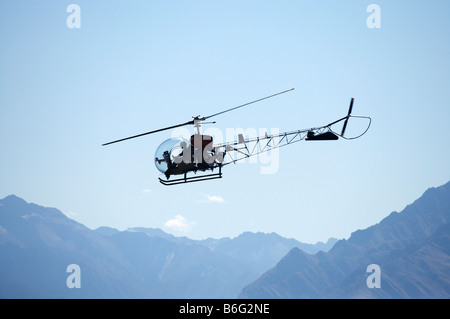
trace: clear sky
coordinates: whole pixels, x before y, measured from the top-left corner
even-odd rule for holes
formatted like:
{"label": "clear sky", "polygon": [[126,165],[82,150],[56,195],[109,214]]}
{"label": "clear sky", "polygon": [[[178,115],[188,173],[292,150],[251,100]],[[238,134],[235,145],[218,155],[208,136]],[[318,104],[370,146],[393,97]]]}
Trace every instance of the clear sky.
{"label": "clear sky", "polygon": [[[168,232],[193,238],[236,236],[245,231],[273,232],[305,242],[326,241],[329,237],[348,238],[352,232],[377,223],[392,211],[400,211],[430,187],[440,186],[450,179],[450,17],[450,1],[331,1],[269,0],[97,1],[26,1],[0,0],[0,198],[13,194],[40,205],[58,208],[70,217],[92,229],[103,225],[123,229],[134,226],[161,228]],[[198,115],[206,116],[289,88],[293,91],[217,117],[215,126],[203,126],[204,130],[214,127],[222,132],[239,128],[282,132],[324,125],[346,115],[350,98],[355,97],[354,114],[371,116],[373,121],[369,132],[357,141],[301,142],[280,149],[275,174],[261,174],[269,164],[261,157],[257,162],[226,166],[222,180],[169,187],[160,184],[153,160],[158,145],[176,132],[168,131],[104,147],[105,142],[188,121]],[[67,22],[76,22],[66,10],[72,2],[80,7],[80,28],[69,28]],[[349,121],[348,133],[355,134],[361,128],[357,121]],[[380,10],[379,19],[370,17],[375,11],[366,12],[370,4],[376,4]],[[378,21],[380,28],[368,28]]]}

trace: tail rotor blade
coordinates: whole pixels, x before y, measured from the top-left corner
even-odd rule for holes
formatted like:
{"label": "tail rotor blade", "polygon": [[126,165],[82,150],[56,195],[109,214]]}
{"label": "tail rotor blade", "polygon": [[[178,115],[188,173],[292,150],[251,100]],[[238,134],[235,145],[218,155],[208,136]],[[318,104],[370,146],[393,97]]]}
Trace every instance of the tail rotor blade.
{"label": "tail rotor blade", "polygon": [[341,136],[345,136],[344,135],[349,118],[350,118],[353,106],[354,98],[351,98],[351,100],[349,108],[348,114],[344,122],[343,128],[342,129]]}

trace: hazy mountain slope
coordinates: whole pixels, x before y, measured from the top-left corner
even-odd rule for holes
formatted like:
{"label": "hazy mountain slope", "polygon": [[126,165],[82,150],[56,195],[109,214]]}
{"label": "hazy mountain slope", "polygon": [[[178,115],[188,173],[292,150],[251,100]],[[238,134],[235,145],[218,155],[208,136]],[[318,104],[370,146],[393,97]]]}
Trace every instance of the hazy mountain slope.
{"label": "hazy mountain slope", "polygon": [[219,242],[214,246],[213,250],[243,260],[256,263],[260,266],[260,270],[265,271],[276,265],[277,262],[289,252],[292,248],[296,247],[308,252],[316,252],[322,249],[330,248],[336,240],[331,238],[328,242],[328,247],[325,243],[309,244],[302,243],[292,238],[288,239],[284,238],[275,233],[266,234],[260,232],[256,233],[246,232],[231,240]]}
{"label": "hazy mountain slope", "polygon": [[[440,297],[450,297],[448,283],[449,279],[448,262],[448,250],[445,246],[449,228],[445,226],[450,220],[450,182],[440,187],[427,190],[423,196],[407,207],[400,213],[393,213],[374,226],[354,232],[348,240],[341,240],[327,253],[320,252],[315,255],[306,254],[297,249],[293,249],[272,269],[267,272],[252,284],[244,288],[240,296],[242,298],[267,298],[370,297],[401,298],[414,297],[419,298],[436,297],[436,294],[441,293]],[[366,269],[369,264],[378,264],[381,268],[382,276],[382,289],[368,289],[366,283],[367,276]]]}
{"label": "hazy mountain slope", "polygon": [[[170,287],[175,287],[174,282],[165,281],[165,286],[158,285],[157,294],[170,298],[178,298],[177,296],[189,296],[204,298],[235,297],[241,290],[243,286],[259,277],[262,273],[272,267],[293,247],[302,247],[314,251],[331,247],[336,240],[331,238],[327,243],[305,244],[293,239],[286,239],[274,233],[269,234],[245,232],[233,239],[229,238],[198,240],[193,240],[186,237],[176,237],[166,233],[160,229],[137,227],[128,229],[120,235],[121,239],[117,241],[117,233],[110,229],[101,229],[97,230],[108,234],[113,233],[111,237],[117,247],[121,247],[128,260],[133,263],[133,255],[145,260],[147,266],[155,261],[151,259],[151,252],[147,249],[152,246],[157,252],[162,247],[166,247],[163,252],[167,256],[178,256],[174,260],[170,259],[170,264],[179,260],[180,254],[184,256],[193,255],[198,256],[199,260],[189,259],[193,262],[191,274],[187,273],[190,266],[186,263],[176,268],[171,268],[174,272],[169,272],[173,279],[176,274],[181,274],[185,281],[192,280],[192,285],[185,285],[182,290],[178,289],[176,294],[170,293]],[[134,246],[123,247],[124,237],[141,237],[141,241],[134,241]],[[161,265],[146,271],[148,275],[159,273]],[[200,279],[196,270],[208,265],[208,270],[203,272]],[[158,280],[146,277],[145,282],[152,282],[152,288]],[[217,278],[211,278],[212,272],[216,273]],[[158,256],[158,260],[164,260],[164,256]],[[212,287],[211,291],[206,290],[207,285]],[[152,243],[157,243],[162,246],[158,247]],[[209,265],[216,265],[212,269]],[[141,243],[147,243],[143,247]],[[164,279],[160,276],[160,280]]]}
{"label": "hazy mountain slope", "polygon": [[323,293],[323,297],[332,298],[448,298],[450,295],[450,223],[446,223],[433,233],[434,234],[418,244],[411,244],[402,249],[395,249],[386,254],[383,259],[379,259],[381,270],[381,289],[367,289],[366,280],[368,274],[363,266],[348,276],[345,280],[334,287],[330,290]]}
{"label": "hazy mountain slope", "polygon": [[[158,237],[151,237],[141,232],[118,231],[110,228],[103,228],[93,231],[67,217],[56,209],[30,204],[15,196],[9,196],[0,201],[0,283],[0,297],[5,298],[223,298],[236,296],[244,284],[251,282],[260,275],[254,264],[238,260],[213,251],[202,245],[177,243]],[[65,271],[70,264],[78,264],[81,269],[81,289],[69,289],[66,284],[67,277],[71,274]]]}
{"label": "hazy mountain slope", "polygon": [[149,237],[145,233],[124,231],[111,236],[110,240],[121,250],[128,261],[133,265],[135,272],[139,274],[149,296],[153,298],[227,298],[238,295],[243,283],[248,283],[257,278],[258,273],[253,265],[216,253],[201,245],[193,244],[178,244],[166,239],[158,237]]}
{"label": "hazy mountain slope", "polygon": [[[254,233],[250,232],[246,232],[234,238],[229,237],[217,239],[210,238],[203,240],[193,240],[186,237],[176,237],[166,233],[160,229],[138,227],[128,228],[128,231],[135,232],[142,232],[153,238],[157,237],[165,239],[175,243],[191,245],[201,245],[209,248],[213,251],[217,253],[229,256],[235,259],[254,264],[260,272],[264,272],[272,267],[293,248],[297,247],[309,253],[315,253],[321,250],[328,251],[338,240],[334,238],[330,238],[326,243],[319,242],[315,244],[311,244],[303,243],[291,238],[285,238],[275,233],[268,234],[260,232]],[[107,232],[107,233],[112,231],[103,229],[98,231]]]}
{"label": "hazy mountain slope", "polygon": [[[102,236],[95,233],[84,226],[68,218],[55,208],[46,208],[33,204],[29,204],[15,196],[9,196],[0,201],[0,254],[1,258],[0,269],[0,280],[2,284],[0,290],[0,298],[72,298],[107,297],[118,298],[131,295],[135,296],[143,293],[135,284],[134,275],[130,266],[126,260],[122,258],[120,251]],[[82,275],[82,289],[68,289],[65,281],[69,275],[66,271],[68,264],[77,264],[81,267]]]}
{"label": "hazy mountain slope", "polygon": [[[55,208],[48,208],[29,203],[15,196],[8,196],[0,201],[0,298],[234,298],[242,290],[240,297],[255,298],[411,298],[450,298],[449,279],[449,254],[450,184],[430,189],[419,199],[399,213],[393,213],[374,226],[354,232],[348,240],[340,240],[327,252],[307,253],[298,248],[306,244],[274,234],[245,233],[235,238],[209,239],[199,241],[170,235],[158,229],[136,228],[124,231],[103,227],[93,231],[67,217]],[[380,265],[382,273],[382,289],[368,289],[366,285],[366,266],[373,263]],[[69,264],[78,264],[81,269],[81,289],[69,289],[65,283],[69,274],[65,271]],[[271,264],[276,266],[260,276]],[[311,245],[308,249],[318,249],[319,245]],[[283,252],[288,253],[277,263]]]}

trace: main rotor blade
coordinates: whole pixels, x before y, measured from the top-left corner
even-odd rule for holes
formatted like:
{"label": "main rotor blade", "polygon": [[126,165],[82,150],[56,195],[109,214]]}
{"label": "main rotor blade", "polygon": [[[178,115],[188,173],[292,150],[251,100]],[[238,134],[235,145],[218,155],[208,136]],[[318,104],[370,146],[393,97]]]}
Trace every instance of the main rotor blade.
{"label": "main rotor blade", "polygon": [[195,116],[194,120],[184,123],[164,128],[144,133],[132,136],[102,144],[102,146],[104,146],[112,144],[139,137],[167,130],[183,126],[195,124],[195,121],[203,121],[209,118],[228,112],[248,105],[267,99],[287,92],[294,90],[294,88],[288,90],[271,95],[254,101],[243,104],[238,106],[218,113],[205,117],[200,118]]}
{"label": "main rotor blade", "polygon": [[103,144],[101,145],[104,146],[109,145],[115,143],[131,139],[147,135],[171,129],[183,126],[188,125],[194,124],[194,121],[190,121],[188,122],[168,127],[144,133],[128,137],[117,140]]}
{"label": "main rotor blade", "polygon": [[282,92],[277,93],[257,100],[240,105],[226,110],[220,112],[206,117],[201,118],[201,120],[205,120],[212,117],[228,112],[257,102],[273,97],[293,90],[295,89],[293,87],[292,89],[286,90]]}

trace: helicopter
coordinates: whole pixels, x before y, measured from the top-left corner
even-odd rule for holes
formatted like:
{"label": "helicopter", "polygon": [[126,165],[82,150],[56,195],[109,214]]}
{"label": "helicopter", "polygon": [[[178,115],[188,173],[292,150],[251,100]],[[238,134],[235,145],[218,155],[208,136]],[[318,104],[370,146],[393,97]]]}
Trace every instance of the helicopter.
{"label": "helicopter", "polygon": [[[198,116],[187,122],[127,137],[102,144],[104,146],[184,126],[193,125],[196,131],[188,140],[181,138],[171,138],[166,140],[156,149],[154,161],[157,169],[165,175],[166,179],[159,178],[160,183],[167,186],[222,178],[222,167],[231,164],[270,150],[302,141],[332,141],[341,138],[348,140],[359,138],[367,132],[371,124],[371,118],[367,116],[356,116],[351,114],[353,108],[354,98],[351,98],[347,115],[328,124],[317,127],[292,131],[269,135],[260,136],[255,138],[244,138],[243,134],[238,134],[235,141],[214,145],[212,136],[201,133],[200,128],[202,124],[213,124],[217,122],[205,122],[210,118],[289,92],[295,89],[286,90],[204,117]],[[348,122],[350,118],[360,118],[368,120],[368,124],[365,130],[358,136],[349,138],[344,135]],[[342,129],[340,133],[333,131],[332,126],[343,121]],[[170,179],[171,176],[183,175],[179,178]]]}

